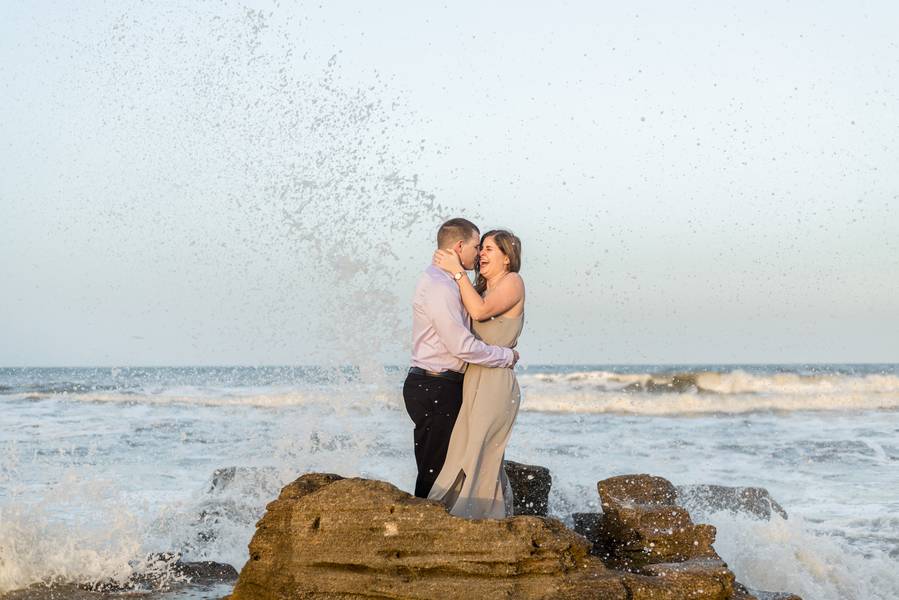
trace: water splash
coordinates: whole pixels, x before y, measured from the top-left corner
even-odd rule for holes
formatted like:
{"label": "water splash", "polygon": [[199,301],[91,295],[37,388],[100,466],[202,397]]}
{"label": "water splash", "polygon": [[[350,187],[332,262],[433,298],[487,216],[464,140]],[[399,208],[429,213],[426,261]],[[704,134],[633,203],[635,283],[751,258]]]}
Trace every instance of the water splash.
{"label": "water splash", "polygon": [[[895,591],[899,589],[899,575],[895,568],[895,559],[880,550],[872,550],[863,554],[847,546],[844,540],[812,531],[801,517],[792,516],[787,520],[775,515],[769,522],[723,512],[696,516],[715,525],[718,531],[714,547],[743,583],[755,589],[774,590],[787,590],[805,598],[825,600],[888,600],[895,597]],[[789,568],[772,568],[772,565],[789,565]]]}
{"label": "water splash", "polygon": [[[227,4],[217,7],[194,5],[172,12],[136,8],[111,20],[104,16],[108,29],[75,41],[77,67],[66,80],[66,97],[88,105],[95,135],[78,140],[78,151],[94,158],[97,168],[115,168],[115,178],[98,177],[89,189],[73,180],[62,181],[77,208],[70,218],[93,222],[111,251],[136,269],[139,254],[147,258],[148,276],[160,269],[159,283],[168,287],[182,281],[186,287],[171,296],[185,314],[184,294],[225,296],[227,302],[210,298],[206,314],[180,324],[191,332],[212,314],[215,328],[238,327],[246,332],[247,345],[279,349],[281,355],[300,354],[307,364],[361,364],[372,370],[386,355],[397,356],[407,336],[406,301],[397,295],[395,274],[410,258],[403,253],[410,240],[432,232],[448,211],[417,177],[414,166],[429,146],[415,134],[417,117],[398,92],[375,71],[347,76],[338,51],[328,58],[312,55],[305,45],[312,28],[303,10],[255,10]],[[200,345],[213,336],[198,330],[193,339]]]}
{"label": "water splash", "polygon": [[[77,139],[65,137],[72,156],[71,170],[58,175],[68,213],[60,214],[56,225],[62,233],[76,223],[91,231],[89,242],[105,248],[119,268],[139,272],[153,292],[146,305],[164,311],[164,294],[180,304],[186,296],[208,297],[196,319],[174,324],[198,340],[215,334],[196,330],[204,317],[216,329],[243,327],[249,344],[296,349],[320,365],[361,365],[362,381],[382,378],[381,360],[408,337],[394,278],[410,235],[434,229],[446,210],[420,182],[412,167],[426,145],[412,134],[416,116],[377,73],[345,76],[338,52],[323,61],[303,49],[309,20],[273,10],[254,10],[227,3],[219,6],[189,5],[174,11],[138,6],[119,16],[87,8],[65,41],[72,53],[62,60],[54,107],[56,117],[76,105],[89,133]],[[206,553],[195,542],[210,534],[201,515],[221,520],[216,547],[234,545],[233,561],[239,566],[252,522],[246,515],[264,505],[272,491],[264,487],[265,498],[252,496],[252,509],[233,506],[233,497],[210,509],[206,498],[171,504],[159,514],[143,514],[126,490],[83,463],[74,464],[62,481],[44,482],[40,490],[5,493],[0,531],[0,592],[42,581],[126,581],[148,552],[171,549],[171,542],[202,559]],[[277,450],[285,462],[298,453],[313,454],[315,444],[341,443],[340,430],[330,435],[309,422],[310,434]],[[358,437],[345,452],[345,463],[365,451],[367,433],[351,431],[342,434]],[[223,296],[242,313],[237,326],[222,306]],[[323,378],[333,384],[347,380],[346,372],[336,368]],[[305,430],[300,418],[280,425],[294,434]],[[45,472],[59,474],[62,465],[48,458]]]}
{"label": "water splash", "polygon": [[[45,486],[38,499],[14,483],[19,479],[14,465],[20,462],[14,447],[8,447],[4,461],[6,465],[4,477],[10,485],[0,511],[0,593],[25,587],[38,582],[49,584],[60,582],[90,583],[102,581],[126,582],[134,572],[134,562],[140,555],[144,536],[142,518],[127,501],[126,495],[111,482],[96,476],[86,466],[73,464],[62,471],[58,480]],[[37,467],[32,460],[28,468]]]}

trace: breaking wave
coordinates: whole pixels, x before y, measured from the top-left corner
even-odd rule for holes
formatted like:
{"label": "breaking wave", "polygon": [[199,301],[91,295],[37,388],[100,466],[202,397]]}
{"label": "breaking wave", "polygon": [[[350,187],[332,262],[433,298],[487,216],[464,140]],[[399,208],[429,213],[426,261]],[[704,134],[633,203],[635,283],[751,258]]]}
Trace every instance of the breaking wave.
{"label": "breaking wave", "polygon": [[[632,373],[604,370],[523,372],[519,374],[523,395],[522,410],[535,412],[574,413],[609,413],[657,416],[765,412],[899,410],[899,376],[891,373],[842,374],[752,373],[739,369],[726,372],[705,371],[641,372]],[[0,401],[56,401],[126,404],[184,404],[208,406],[254,406],[264,408],[310,406],[370,409],[380,407],[399,409],[403,407],[401,395],[402,370],[393,370],[374,383],[353,377],[329,383],[304,377],[282,382],[252,380],[215,385],[211,383],[169,381],[167,385],[135,385],[133,381],[120,385],[108,383],[49,382],[45,385],[19,386],[0,392]]]}
{"label": "breaking wave", "polygon": [[536,412],[629,414],[650,416],[710,414],[737,414],[757,412],[846,411],[899,410],[899,396],[854,394],[824,395],[782,394],[767,396],[740,394],[721,396],[685,393],[667,396],[643,394],[595,394],[574,392],[551,394],[526,392],[526,398],[522,404],[522,409]]}
{"label": "breaking wave", "polygon": [[862,375],[781,373],[753,374],[741,369],[727,372],[709,371],[690,371],[663,373],[624,373],[601,370],[564,373],[539,373],[531,376],[526,375],[521,379],[542,384],[554,384],[580,391],[643,393],[661,394],[670,393],[755,394],[805,394],[809,395],[843,393],[899,393],[899,376],[891,374],[866,374]]}
{"label": "breaking wave", "polygon": [[798,411],[842,411],[893,410],[899,408],[899,376],[887,372],[865,374],[776,372],[754,373],[739,369],[728,371],[619,372],[606,370],[590,370],[561,373],[545,373],[525,374],[520,379],[526,395],[524,410],[569,413],[608,413],[654,415],[665,415],[721,413],[732,414],[767,411],[789,412]]}

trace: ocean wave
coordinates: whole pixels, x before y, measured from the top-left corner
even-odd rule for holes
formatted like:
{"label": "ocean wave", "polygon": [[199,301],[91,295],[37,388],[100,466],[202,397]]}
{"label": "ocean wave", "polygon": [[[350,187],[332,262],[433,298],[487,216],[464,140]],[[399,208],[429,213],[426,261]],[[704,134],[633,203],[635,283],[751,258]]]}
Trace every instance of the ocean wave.
{"label": "ocean wave", "polygon": [[890,374],[867,374],[863,375],[778,373],[755,374],[739,369],[727,372],[705,371],[686,371],[663,373],[625,373],[600,370],[565,373],[549,373],[525,374],[520,377],[521,383],[566,388],[577,391],[588,390],[603,392],[645,393],[653,394],[690,393],[727,395],[732,394],[802,394],[815,395],[835,393],[876,393],[899,392],[899,376]]}
{"label": "ocean wave", "polygon": [[663,396],[648,394],[595,394],[574,392],[553,394],[526,392],[522,405],[522,410],[537,412],[578,413],[604,413],[654,416],[712,414],[738,414],[758,412],[844,411],[899,410],[899,396],[882,394],[847,394],[833,395],[783,394],[764,396],[748,394],[723,396],[685,393]]}
{"label": "ocean wave", "polygon": [[158,393],[136,393],[132,392],[96,393],[19,393],[7,395],[5,401],[29,401],[36,402],[50,400],[91,403],[169,405],[216,406],[253,406],[263,408],[274,408],[298,406],[358,407],[363,408],[398,402],[396,397],[383,392],[352,392],[344,390],[317,391],[294,390],[294,391],[269,393],[263,392],[238,394],[209,392],[175,393],[169,391]]}
{"label": "ocean wave", "polygon": [[813,598],[823,600],[894,600],[899,586],[899,574],[895,567],[895,558],[882,550],[870,548],[863,554],[836,536],[813,529],[812,524],[794,514],[787,520],[775,516],[768,520],[758,520],[725,512],[697,513],[693,517],[716,526],[717,531],[715,548],[741,581],[753,588],[775,590],[789,590],[804,598]]}
{"label": "ocean wave", "polygon": [[133,393],[119,385],[111,384],[101,384],[78,382],[54,382],[50,383],[36,383],[16,386],[8,385],[0,385],[0,394],[4,395],[28,393],[35,394],[75,394],[92,392],[117,391],[122,394]]}
{"label": "ocean wave", "polygon": [[[746,394],[719,395],[698,393],[685,393],[662,395],[647,393],[602,393],[568,390],[551,391],[523,386],[522,411],[533,412],[588,414],[606,413],[627,415],[666,416],[712,414],[739,414],[761,412],[842,411],[899,410],[899,394],[772,394],[768,395]],[[345,409],[365,410],[383,408],[400,410],[403,406],[400,390],[389,392],[363,393],[308,392],[235,395],[109,394],[19,394],[7,398],[30,401],[59,400],[70,402],[128,404],[215,406],[247,406],[263,408],[313,407],[326,410]]]}

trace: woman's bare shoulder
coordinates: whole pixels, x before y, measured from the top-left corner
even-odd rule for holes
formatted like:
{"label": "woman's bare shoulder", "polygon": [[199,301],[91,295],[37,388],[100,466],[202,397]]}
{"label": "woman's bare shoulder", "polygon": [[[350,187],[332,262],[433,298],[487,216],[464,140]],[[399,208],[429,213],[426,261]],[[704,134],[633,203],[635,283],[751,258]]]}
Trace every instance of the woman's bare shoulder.
{"label": "woman's bare shoulder", "polygon": [[501,283],[509,285],[518,287],[519,286],[523,287],[524,285],[523,279],[519,273],[515,272],[509,272],[503,279]]}

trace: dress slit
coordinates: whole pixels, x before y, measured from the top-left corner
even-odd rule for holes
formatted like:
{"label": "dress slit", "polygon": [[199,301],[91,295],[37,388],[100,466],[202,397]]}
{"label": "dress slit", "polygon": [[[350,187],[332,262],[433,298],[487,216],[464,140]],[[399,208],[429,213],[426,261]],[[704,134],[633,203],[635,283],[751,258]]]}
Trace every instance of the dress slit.
{"label": "dress slit", "polygon": [[[429,494],[429,499],[442,501],[452,515],[474,519],[500,519],[512,515],[511,487],[503,468],[504,454],[520,404],[520,389],[513,370],[506,368],[490,368],[469,363],[463,383],[463,402],[451,435],[445,462]],[[490,344],[515,347],[523,325],[523,316],[512,318],[499,317],[488,321],[474,323],[473,331],[477,337]]]}

